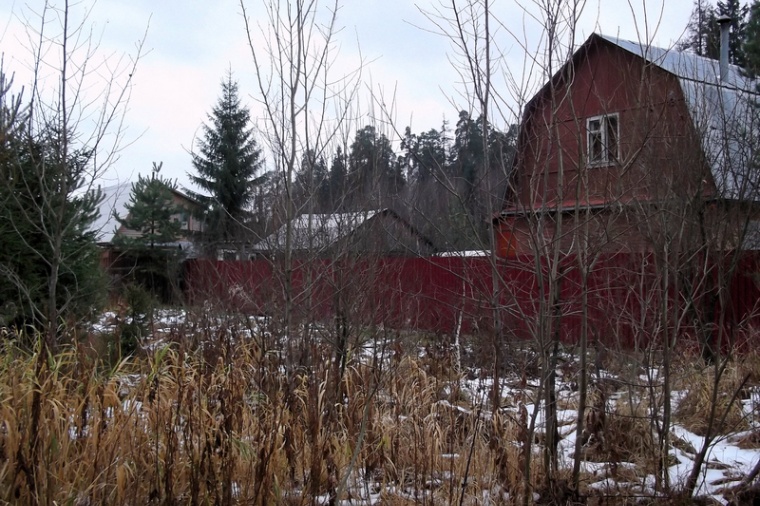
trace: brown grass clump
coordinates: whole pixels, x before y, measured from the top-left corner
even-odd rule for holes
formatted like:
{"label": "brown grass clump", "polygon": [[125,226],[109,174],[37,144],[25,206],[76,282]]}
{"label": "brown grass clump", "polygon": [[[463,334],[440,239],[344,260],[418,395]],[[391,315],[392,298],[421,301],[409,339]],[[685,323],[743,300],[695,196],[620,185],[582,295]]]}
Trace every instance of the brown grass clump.
{"label": "brown grass clump", "polygon": [[760,430],[755,429],[744,433],[735,438],[730,439],[740,448],[743,449],[760,449]]}
{"label": "brown grass clump", "polygon": [[[700,436],[708,435],[708,429],[711,436],[727,434],[738,431],[746,430],[749,426],[740,402],[741,390],[745,382],[746,375],[742,369],[734,364],[729,364],[721,376],[716,388],[716,380],[714,367],[700,370],[693,367],[685,369],[681,374],[681,386],[684,390],[684,396],[679,402],[674,414],[676,422],[682,425],[688,430]],[[715,410],[712,421],[709,416],[714,405]]]}
{"label": "brown grass clump", "polygon": [[625,400],[621,399],[617,403],[607,419],[606,433],[610,462],[630,462],[635,464],[642,474],[648,474],[654,472],[657,452],[656,445],[649,415],[645,403],[629,399]]}
{"label": "brown grass clump", "polygon": [[751,349],[745,350],[741,355],[734,357],[734,366],[740,371],[742,375],[746,375],[747,378],[746,387],[760,386],[760,351],[755,346]]}
{"label": "brown grass clump", "polygon": [[[633,475],[624,478],[620,474],[633,469],[637,470],[634,475],[640,477],[654,470],[654,460],[657,453],[655,437],[652,431],[650,418],[645,404],[630,397],[625,397],[607,405],[595,406],[593,400],[601,394],[592,391],[590,398],[589,414],[606,408],[608,412],[595,415],[600,420],[590,427],[588,417],[584,436],[586,440],[584,458],[589,461],[610,463],[614,475],[623,481],[628,481]],[[630,463],[635,467],[617,465],[621,463]]]}

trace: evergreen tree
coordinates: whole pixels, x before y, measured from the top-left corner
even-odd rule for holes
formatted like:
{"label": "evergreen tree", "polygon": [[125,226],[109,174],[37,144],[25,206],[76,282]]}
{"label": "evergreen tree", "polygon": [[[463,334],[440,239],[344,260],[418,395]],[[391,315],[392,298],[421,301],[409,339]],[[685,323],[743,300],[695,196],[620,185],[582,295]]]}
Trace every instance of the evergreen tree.
{"label": "evergreen tree", "polygon": [[760,72],[760,0],[754,0],[749,9],[748,21],[744,33],[745,37],[744,42],[743,49],[745,60],[745,69],[750,76],[757,76]]}
{"label": "evergreen tree", "polygon": [[388,205],[389,201],[397,197],[404,186],[405,182],[401,164],[397,163],[396,155],[388,138],[382,133],[378,134],[374,126],[369,125],[357,131],[349,155],[348,164],[349,180],[352,188],[356,189],[357,193],[353,197],[353,208],[358,209]]}
{"label": "evergreen tree", "polygon": [[497,171],[505,175],[511,171],[513,160],[516,155],[517,149],[517,141],[519,126],[514,124],[509,126],[506,132],[499,131],[495,129],[489,129],[488,137],[489,153],[489,163],[492,171]]}
{"label": "evergreen tree", "polygon": [[434,177],[445,168],[447,158],[447,150],[445,138],[438,130],[432,129],[419,135],[412,134],[408,126],[401,144],[401,149],[404,150],[403,162],[407,170],[408,180],[423,183]]}
{"label": "evergreen tree", "polygon": [[456,126],[451,166],[452,176],[459,184],[461,193],[467,207],[472,209],[475,205],[475,196],[474,192],[479,180],[484,176],[478,173],[482,171],[484,154],[483,137],[480,121],[473,120],[468,111],[460,111],[459,118]]}
{"label": "evergreen tree", "polygon": [[[453,212],[465,213],[463,221],[468,230],[476,230],[477,236],[485,237],[487,230],[488,216],[496,210],[494,206],[501,205],[501,199],[504,194],[507,175],[511,167],[512,159],[516,150],[516,127],[511,127],[507,133],[496,130],[488,123],[484,124],[481,118],[473,119],[468,111],[460,111],[448,168],[448,177],[453,190],[458,195],[458,203],[451,206]],[[487,160],[484,150],[487,146],[488,152]]]}
{"label": "evergreen tree", "polygon": [[[0,71],[0,178],[4,183],[0,188],[0,235],[3,239],[3,246],[0,250],[0,275],[6,281],[0,284],[0,324],[25,323],[41,327],[46,321],[50,305],[54,305],[58,313],[77,318],[86,314],[101,301],[105,285],[98,266],[99,256],[95,241],[95,231],[89,229],[98,215],[98,206],[102,198],[100,191],[82,191],[91,156],[87,152],[73,151],[66,160],[59,160],[58,136],[49,126],[33,138],[26,127],[28,118],[19,107],[20,102],[10,97],[10,87]],[[54,277],[57,288],[55,300],[49,299],[49,283]],[[54,271],[51,259],[55,254],[59,261]]]}
{"label": "evergreen tree", "polygon": [[117,236],[115,240],[119,246],[135,250],[153,250],[159,248],[163,248],[168,244],[175,242],[180,238],[181,230],[181,222],[175,218],[183,211],[173,203],[172,190],[176,190],[176,184],[160,176],[161,164],[154,163],[151,176],[147,177],[139,176],[138,181],[132,185],[130,200],[125,206],[128,213],[125,217],[115,215],[119,224],[139,234],[135,236],[125,235]]}
{"label": "evergreen tree", "polygon": [[720,27],[717,19],[726,16],[730,18],[729,41],[729,63],[741,66],[745,66],[744,48],[745,34],[749,9],[746,4],[742,5],[739,0],[730,0],[718,1],[715,8],[706,0],[695,0],[693,11],[687,28],[685,40],[678,45],[679,49],[691,51],[698,55],[718,60],[720,56]]}
{"label": "evergreen tree", "polygon": [[458,196],[452,193],[452,181],[450,177],[448,162],[449,141],[446,136],[447,127],[445,121],[440,131],[435,128],[419,134],[412,134],[410,127],[406,128],[401,144],[403,162],[407,172],[408,188],[406,192],[409,205],[409,219],[413,225],[436,244],[447,249],[457,249],[461,245],[457,241],[463,237],[462,229],[456,227],[452,217],[452,208],[457,205]]}
{"label": "evergreen tree", "polygon": [[400,147],[403,153],[398,158],[398,162],[406,173],[407,180],[411,182],[416,179],[417,170],[418,140],[417,135],[411,132],[411,128],[407,126],[404,132],[404,136],[401,141]]}
{"label": "evergreen tree", "polygon": [[687,26],[685,38],[678,46],[679,50],[684,51],[690,51],[698,55],[714,59],[719,59],[720,36],[715,9],[707,0],[695,0],[690,20]]}
{"label": "evergreen tree", "polygon": [[166,302],[171,301],[178,263],[179,249],[175,244],[181,236],[181,221],[176,217],[183,211],[174,204],[172,191],[177,187],[174,183],[160,176],[161,165],[154,162],[151,177],[139,176],[138,181],[132,185],[130,200],[126,205],[127,215],[123,217],[115,215],[119,224],[138,233],[134,235],[117,235],[113,243],[122,249],[134,266],[132,280]]}
{"label": "evergreen tree", "polygon": [[192,182],[210,195],[192,193],[195,198],[206,205],[204,242],[212,248],[222,243],[241,241],[245,224],[250,218],[250,210],[256,195],[256,187],[264,182],[264,176],[257,177],[263,163],[261,153],[253,136],[248,109],[242,106],[238,94],[238,87],[230,72],[222,85],[222,95],[209,117],[210,125],[203,124],[203,137],[198,141],[199,152],[193,154],[192,162],[197,174],[188,174]]}
{"label": "evergreen tree", "polygon": [[329,212],[331,207],[330,200],[330,195],[329,176],[325,161],[323,157],[317,157],[314,152],[310,150],[303,155],[301,166],[296,178],[296,182],[297,198],[299,205],[305,205],[311,212],[318,213]]}
{"label": "evergreen tree", "polygon": [[[731,20],[729,26],[729,62],[744,68],[745,62],[743,47],[749,9],[746,4],[742,4],[737,0],[717,1],[717,18],[728,16]],[[720,29],[718,26],[718,41]]]}
{"label": "evergreen tree", "polygon": [[338,212],[345,210],[345,199],[347,192],[347,166],[346,157],[339,145],[332,160],[328,177],[329,197],[329,210]]}

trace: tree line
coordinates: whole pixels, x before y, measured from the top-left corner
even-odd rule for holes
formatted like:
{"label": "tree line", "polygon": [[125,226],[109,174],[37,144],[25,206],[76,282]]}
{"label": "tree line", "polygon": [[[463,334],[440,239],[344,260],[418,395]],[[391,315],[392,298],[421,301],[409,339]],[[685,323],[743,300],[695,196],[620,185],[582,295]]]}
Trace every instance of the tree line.
{"label": "tree line", "polygon": [[720,0],[713,4],[708,0],[695,0],[691,16],[686,29],[686,33],[682,41],[677,46],[679,50],[691,51],[698,55],[714,59],[719,59],[720,53],[720,32],[719,19],[724,18],[730,18],[729,25],[729,62],[743,68],[751,75],[757,75],[760,70],[760,1],[754,0],[750,3],[742,3],[738,0]]}
{"label": "tree line", "polygon": [[[222,83],[222,94],[209,115],[192,157],[194,172],[188,173],[190,180],[200,190],[187,192],[204,205],[205,231],[201,240],[210,251],[219,246],[260,240],[282,224],[285,216],[284,206],[292,206],[297,213],[332,214],[391,208],[407,218],[422,231],[436,239],[442,248],[476,247],[483,241],[489,225],[487,218],[495,209],[484,208],[481,192],[495,189],[502,195],[516,146],[516,127],[502,131],[487,123],[484,131],[482,118],[473,118],[467,110],[460,111],[453,131],[445,120],[439,128],[414,134],[409,126],[403,132],[385,132],[372,123],[358,128],[353,137],[342,143],[336,142],[332,150],[307,149],[301,154],[292,187],[285,191],[282,173],[267,169],[265,157],[255,136],[249,110],[240,101],[237,83],[229,73]],[[484,145],[489,154],[488,170],[483,174]]]}

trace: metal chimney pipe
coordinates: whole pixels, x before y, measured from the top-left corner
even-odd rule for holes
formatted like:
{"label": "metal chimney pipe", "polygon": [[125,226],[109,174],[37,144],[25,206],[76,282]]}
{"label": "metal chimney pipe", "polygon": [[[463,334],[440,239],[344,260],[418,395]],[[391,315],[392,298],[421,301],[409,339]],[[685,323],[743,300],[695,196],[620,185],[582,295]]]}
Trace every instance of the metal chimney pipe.
{"label": "metal chimney pipe", "polygon": [[717,21],[720,27],[720,58],[719,62],[720,74],[720,79],[721,83],[725,83],[728,77],[729,65],[729,36],[731,17],[724,15],[718,18]]}

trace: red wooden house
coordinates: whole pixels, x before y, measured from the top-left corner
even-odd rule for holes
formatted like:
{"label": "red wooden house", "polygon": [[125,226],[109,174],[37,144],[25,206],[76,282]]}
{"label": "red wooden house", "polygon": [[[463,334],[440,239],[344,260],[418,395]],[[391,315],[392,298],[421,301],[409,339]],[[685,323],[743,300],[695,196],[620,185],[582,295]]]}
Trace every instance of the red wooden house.
{"label": "red wooden house", "polygon": [[[492,265],[490,258],[411,258],[391,255],[396,251],[380,248],[387,256],[355,264],[366,271],[354,271],[343,300],[352,302],[356,321],[381,323],[389,328],[410,327],[448,333],[462,325],[463,332],[496,329],[510,336],[575,341],[582,337],[640,347],[673,335],[697,337],[705,349],[725,342],[724,335],[737,342],[741,334],[757,336],[755,328],[760,327],[760,255],[742,258],[732,276],[720,276],[720,252],[760,248],[757,213],[760,206],[759,108],[755,84],[737,68],[692,55],[593,34],[525,106],[518,139],[518,150],[504,207],[496,218],[499,252],[509,259]],[[256,310],[273,313],[277,308],[271,261],[190,263],[189,296],[215,295],[232,299],[243,293]],[[329,251],[334,238],[350,236],[331,230],[335,217],[313,217],[309,227],[294,223],[294,249]],[[314,254],[312,264],[299,264],[293,274],[295,288],[306,279],[331,280],[334,264]],[[292,289],[296,295],[321,293],[321,302],[300,306],[318,308],[323,317],[338,313],[334,302],[343,289],[325,285],[311,290]],[[669,270],[673,256],[679,258],[678,273]],[[281,234],[273,234],[269,244],[279,245]],[[343,226],[344,232],[356,231],[355,226]],[[262,252],[278,249],[262,245]],[[708,260],[717,268],[703,268]],[[298,229],[308,232],[299,239]]]}
{"label": "red wooden house", "polygon": [[549,243],[569,252],[581,245],[601,252],[646,251],[675,236],[680,240],[703,241],[723,249],[737,249],[741,231],[755,231],[756,202],[760,199],[757,159],[759,106],[755,105],[757,86],[738,67],[690,54],[594,34],[583,43],[569,60],[525,106],[518,141],[518,151],[503,211],[497,217],[499,252],[504,256],[545,253]]}

